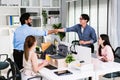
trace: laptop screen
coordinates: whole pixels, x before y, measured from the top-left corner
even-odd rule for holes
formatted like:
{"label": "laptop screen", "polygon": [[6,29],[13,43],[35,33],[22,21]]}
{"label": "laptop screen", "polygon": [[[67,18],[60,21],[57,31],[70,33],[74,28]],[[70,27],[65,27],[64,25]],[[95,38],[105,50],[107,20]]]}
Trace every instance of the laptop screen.
{"label": "laptop screen", "polygon": [[66,57],[68,52],[68,46],[67,46],[63,44],[59,44],[58,47],[59,51],[58,49],[58,54],[62,56]]}

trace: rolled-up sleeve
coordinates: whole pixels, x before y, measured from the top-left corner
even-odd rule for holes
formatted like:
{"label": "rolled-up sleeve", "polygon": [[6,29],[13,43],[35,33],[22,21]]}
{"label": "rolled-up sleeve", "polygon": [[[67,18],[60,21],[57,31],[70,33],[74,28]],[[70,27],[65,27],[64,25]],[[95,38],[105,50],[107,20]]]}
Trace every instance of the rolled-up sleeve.
{"label": "rolled-up sleeve", "polygon": [[94,29],[92,29],[91,34],[91,41],[90,39],[91,43],[93,43],[97,42],[97,37]]}
{"label": "rolled-up sleeve", "polygon": [[76,30],[77,25],[74,25],[74,26],[67,28],[64,29],[65,32],[77,32],[77,28]]}
{"label": "rolled-up sleeve", "polygon": [[44,30],[35,30],[34,34],[35,33],[34,35],[41,36],[46,36],[48,33],[48,31]]}

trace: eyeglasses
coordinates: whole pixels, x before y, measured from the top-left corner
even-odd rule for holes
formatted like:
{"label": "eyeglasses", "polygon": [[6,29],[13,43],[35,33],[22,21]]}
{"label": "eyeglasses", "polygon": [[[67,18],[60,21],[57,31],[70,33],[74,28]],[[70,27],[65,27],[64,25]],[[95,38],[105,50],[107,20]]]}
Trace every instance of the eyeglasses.
{"label": "eyeglasses", "polygon": [[81,20],[85,20],[83,18],[79,18]]}

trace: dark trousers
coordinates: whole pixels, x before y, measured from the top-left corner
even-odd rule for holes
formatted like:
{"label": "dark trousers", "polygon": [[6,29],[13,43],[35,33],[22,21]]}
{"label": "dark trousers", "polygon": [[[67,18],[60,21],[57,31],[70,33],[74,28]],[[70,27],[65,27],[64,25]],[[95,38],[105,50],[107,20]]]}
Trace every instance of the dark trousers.
{"label": "dark trousers", "polygon": [[91,48],[91,53],[94,53],[94,45],[92,44],[89,46],[87,46]]}
{"label": "dark trousers", "polygon": [[13,55],[14,61],[17,65],[19,69],[19,70],[23,68],[23,52],[25,51],[19,50],[14,49],[13,51]]}

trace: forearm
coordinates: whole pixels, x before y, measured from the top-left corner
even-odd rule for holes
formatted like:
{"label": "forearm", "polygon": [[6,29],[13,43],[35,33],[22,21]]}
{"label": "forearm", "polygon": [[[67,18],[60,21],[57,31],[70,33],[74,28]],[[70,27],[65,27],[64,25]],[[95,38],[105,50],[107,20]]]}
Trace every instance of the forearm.
{"label": "forearm", "polygon": [[38,70],[39,70],[45,66],[48,65],[48,61],[44,60],[43,62],[38,64]]}
{"label": "forearm", "polygon": [[48,30],[48,34],[47,32],[48,35],[56,32],[55,29],[53,30]]}
{"label": "forearm", "polygon": [[80,40],[79,43],[81,44],[85,44],[83,45],[88,44],[93,44],[91,43],[93,42],[89,41]]}
{"label": "forearm", "polygon": [[92,44],[92,42],[90,41],[85,41],[85,44]]}
{"label": "forearm", "polygon": [[62,29],[57,29],[59,33],[60,32],[65,32],[64,28]]}
{"label": "forearm", "polygon": [[43,63],[39,63],[38,66],[38,70],[39,70],[45,66]]}
{"label": "forearm", "polygon": [[33,70],[36,74],[41,68],[45,67],[42,65],[44,63],[39,63],[41,64],[36,65],[36,68],[34,65]]}

